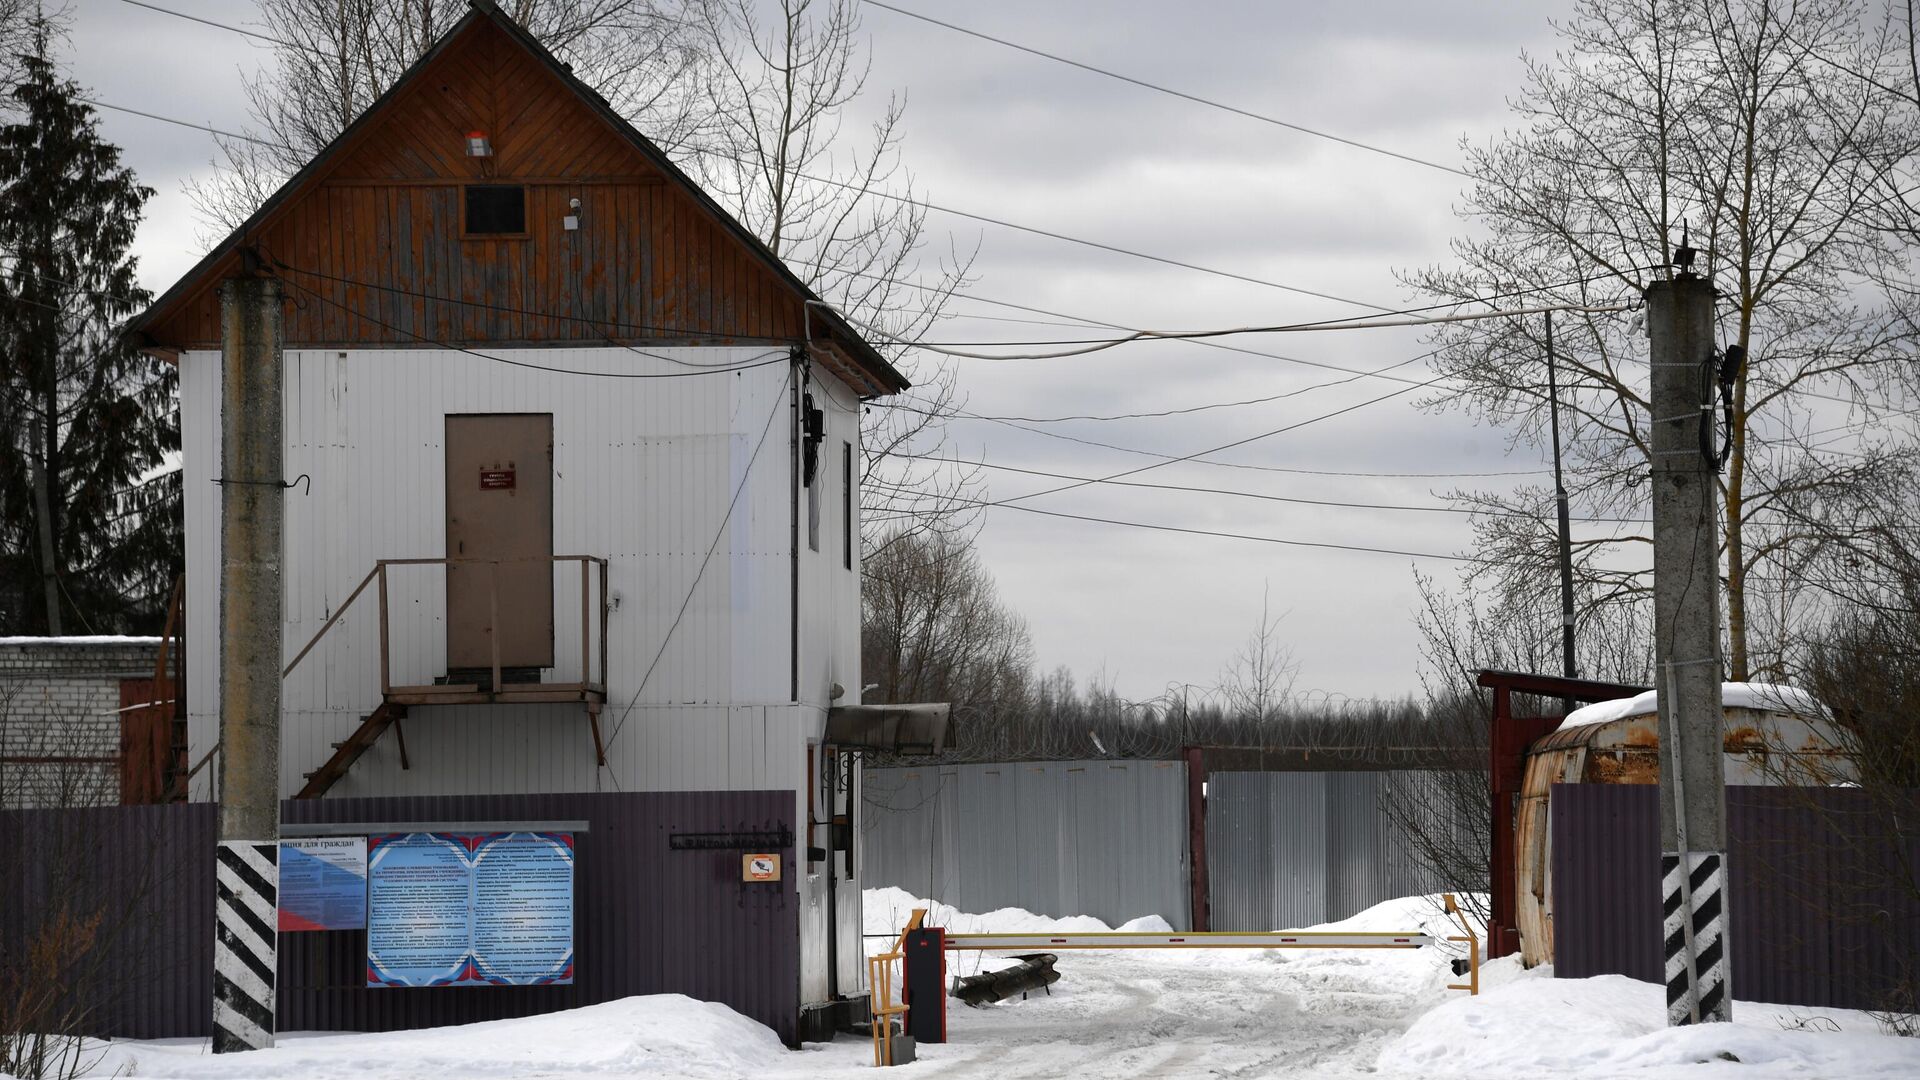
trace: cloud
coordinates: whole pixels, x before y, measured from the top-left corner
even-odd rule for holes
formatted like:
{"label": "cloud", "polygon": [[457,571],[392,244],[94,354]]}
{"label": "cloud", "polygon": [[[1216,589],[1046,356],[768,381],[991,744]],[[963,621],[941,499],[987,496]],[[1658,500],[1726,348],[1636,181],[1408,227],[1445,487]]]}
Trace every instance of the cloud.
{"label": "cloud", "polygon": [[[863,24],[874,50],[868,97],[846,127],[851,135],[895,89],[908,93],[905,160],[932,201],[1187,261],[1388,306],[1407,300],[1394,269],[1446,261],[1461,178],[1134,87],[869,7]],[[1549,44],[1555,4],[1332,4],[983,1],[960,8],[908,0],[901,5],[1285,120],[1443,162],[1456,162],[1461,137],[1484,140],[1508,121],[1504,101],[1520,84],[1519,53]],[[1144,531],[1001,510],[990,511],[978,543],[1007,598],[1029,621],[1042,665],[1106,672],[1125,696],[1148,698],[1172,682],[1211,682],[1256,625],[1261,584],[1269,584],[1302,666],[1299,684],[1363,696],[1418,689],[1410,559]],[[932,214],[936,244],[981,245],[977,294],[1132,325],[1185,328],[1355,315],[1355,307]],[[1151,343],[1072,360],[1005,363],[954,361],[971,411],[996,415],[1147,411],[1283,393],[1341,377],[1336,372],[1195,344]],[[107,100],[233,128],[246,123],[240,81],[265,55],[239,36],[115,3],[93,2],[76,11],[72,70]],[[1351,472],[1439,472],[1537,468],[1538,460],[1458,412],[1420,412],[1416,392],[1222,455],[1237,463]],[[1178,492],[1092,487],[1033,501],[1040,508],[1185,527],[1433,552],[1458,552],[1472,539],[1460,515],[1323,508]],[[206,135],[112,114],[102,124],[157,195],[138,237],[145,283],[164,288],[198,256],[198,225],[179,185],[206,172],[216,149]],[[1179,455],[1388,393],[1399,384],[1369,378],[1258,406],[1150,420],[1057,425],[1064,434]],[[1530,478],[1320,477],[1184,464],[1149,471],[1139,479],[1330,499],[1431,504],[1454,483],[1508,484]],[[949,434],[957,451],[1010,465],[1098,476],[1153,460],[972,420],[955,420]],[[1383,367],[1425,351],[1417,331],[1236,339],[1231,345],[1353,368]],[[1083,330],[970,317],[1045,318],[968,301],[935,334],[945,340],[1031,340],[1090,336]],[[224,22],[254,17],[246,0],[214,0],[193,10]],[[992,475],[994,496],[1043,487],[1038,478]]]}

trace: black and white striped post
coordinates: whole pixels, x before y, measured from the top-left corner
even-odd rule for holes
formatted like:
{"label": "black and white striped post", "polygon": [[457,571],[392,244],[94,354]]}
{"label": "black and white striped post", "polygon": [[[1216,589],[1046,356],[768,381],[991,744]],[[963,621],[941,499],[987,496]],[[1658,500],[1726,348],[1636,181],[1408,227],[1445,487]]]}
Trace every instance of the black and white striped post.
{"label": "black and white striped post", "polygon": [[279,804],[279,745],[282,644],[281,560],[283,479],[281,294],[276,281],[254,272],[229,278],[221,287],[222,319],[221,513],[219,834],[216,861],[213,1052],[222,1053],[269,1048],[274,1042],[276,997]]}
{"label": "black and white striped post", "polygon": [[1669,1026],[1730,1019],[1727,995],[1727,944],[1725,936],[1725,877],[1723,857],[1717,853],[1663,854],[1664,969]]}
{"label": "black and white striped post", "polygon": [[1711,282],[1690,273],[1691,254],[1683,244],[1674,256],[1680,272],[1647,288],[1647,319],[1650,336],[1655,645],[1659,684],[1663,942],[1669,1025],[1731,1020],[1731,989],[1728,960],[1723,722],[1719,625],[1718,455],[1713,395],[1718,368],[1712,321],[1714,292]]}
{"label": "black and white striped post", "polygon": [[277,940],[277,843],[240,842],[220,842],[216,855],[216,919],[214,953],[213,1052],[222,1053],[266,1048],[273,1045]]}

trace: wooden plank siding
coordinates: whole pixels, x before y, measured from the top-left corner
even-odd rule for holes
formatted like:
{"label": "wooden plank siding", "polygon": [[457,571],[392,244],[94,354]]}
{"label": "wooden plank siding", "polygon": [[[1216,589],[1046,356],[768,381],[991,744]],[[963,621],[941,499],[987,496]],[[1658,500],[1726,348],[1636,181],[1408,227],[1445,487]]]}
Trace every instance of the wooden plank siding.
{"label": "wooden plank siding", "polygon": [[[248,240],[286,285],[285,340],[289,347],[600,343],[727,344],[799,340],[805,333],[804,297],[573,91],[494,23],[480,19],[402,85],[371,125],[337,150],[323,174],[256,224]],[[146,328],[148,342],[174,350],[217,348],[220,334],[218,283],[241,267],[237,249]],[[523,238],[464,237],[464,184],[515,183],[525,185],[528,234]],[[490,160],[465,156],[467,132],[486,131],[496,153]],[[581,200],[578,230],[562,229],[574,198]]]}

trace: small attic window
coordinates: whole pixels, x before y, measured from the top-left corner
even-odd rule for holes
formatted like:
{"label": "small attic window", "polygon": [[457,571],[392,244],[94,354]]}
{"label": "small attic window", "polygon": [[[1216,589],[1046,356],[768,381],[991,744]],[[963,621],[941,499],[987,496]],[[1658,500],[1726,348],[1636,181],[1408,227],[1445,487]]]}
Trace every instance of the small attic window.
{"label": "small attic window", "polygon": [[520,185],[470,185],[465,188],[465,234],[469,236],[523,236],[527,235],[525,188]]}

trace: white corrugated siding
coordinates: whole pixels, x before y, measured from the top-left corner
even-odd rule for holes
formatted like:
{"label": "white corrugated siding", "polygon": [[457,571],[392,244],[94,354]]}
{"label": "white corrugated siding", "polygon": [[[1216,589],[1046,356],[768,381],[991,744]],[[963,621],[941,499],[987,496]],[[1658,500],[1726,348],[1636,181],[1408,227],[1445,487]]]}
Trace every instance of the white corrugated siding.
{"label": "white corrugated siding", "polygon": [[[293,488],[286,499],[284,657],[291,659],[381,558],[436,557],[444,554],[444,416],[457,413],[534,412],[554,414],[554,552],[610,557],[610,702],[602,724],[610,740],[608,769],[596,769],[584,710],[577,706],[416,707],[404,725],[412,769],[401,771],[394,738],[385,736],[332,791],[335,795],[802,787],[805,744],[821,730],[827,682],[857,690],[857,576],[839,562],[839,447],[858,415],[831,406],[821,477],[831,487],[819,556],[803,549],[802,596],[813,571],[830,569],[816,603],[803,600],[803,709],[791,699],[791,423],[787,363],[688,378],[624,379],[552,374],[442,350],[296,350],[286,353],[286,474],[311,476],[311,492]],[[218,354],[192,352],[182,359],[191,641],[194,754],[213,745],[217,696],[218,556]],[[285,683],[281,787],[290,794],[379,701],[377,598],[370,587]],[[444,672],[444,571],[437,567],[391,568],[392,681],[428,682]],[[783,355],[765,348],[647,350],[601,349],[487,350],[508,360],[588,371],[685,371],[681,364],[728,365]],[[578,565],[556,567],[556,681],[577,678],[580,642]],[[747,487],[645,691],[634,695],[690,588],[743,477]]]}
{"label": "white corrugated siding", "polygon": [[[808,542],[807,491],[799,492],[799,694],[806,740],[815,744],[822,735],[834,684],[843,688],[838,703],[851,704],[860,701],[859,600],[859,500],[860,404],[853,390],[817,367],[807,388],[825,420],[816,478],[820,511],[819,546],[816,552]],[[800,880],[803,925],[802,1000],[825,1000],[828,987],[824,944],[826,920],[833,918],[839,950],[838,990],[847,994],[864,985],[863,951],[845,943],[858,942],[864,929],[860,900],[859,853],[856,849],[855,876],[838,880],[830,911],[824,874],[843,870],[839,852]],[[843,448],[850,444],[854,451],[853,566],[845,564],[847,525],[843,518]],[[828,840],[824,829],[815,841],[824,847]]]}

